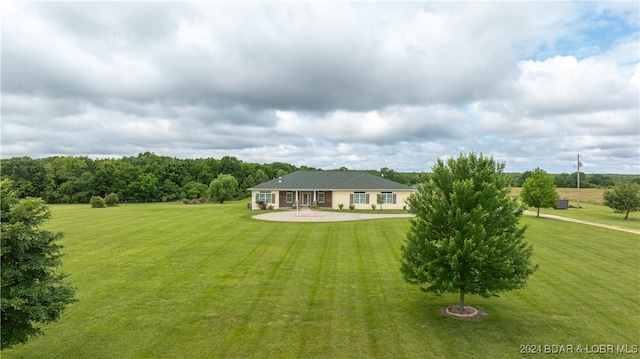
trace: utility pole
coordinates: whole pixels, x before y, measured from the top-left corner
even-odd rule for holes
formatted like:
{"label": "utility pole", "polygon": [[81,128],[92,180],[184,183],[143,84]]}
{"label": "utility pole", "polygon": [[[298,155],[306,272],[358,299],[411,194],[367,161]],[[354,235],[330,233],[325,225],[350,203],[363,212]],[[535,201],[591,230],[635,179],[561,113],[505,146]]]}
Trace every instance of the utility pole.
{"label": "utility pole", "polygon": [[577,208],[581,208],[580,203],[580,168],[582,165],[582,163],[580,161],[580,156],[578,153],[577,158]]}

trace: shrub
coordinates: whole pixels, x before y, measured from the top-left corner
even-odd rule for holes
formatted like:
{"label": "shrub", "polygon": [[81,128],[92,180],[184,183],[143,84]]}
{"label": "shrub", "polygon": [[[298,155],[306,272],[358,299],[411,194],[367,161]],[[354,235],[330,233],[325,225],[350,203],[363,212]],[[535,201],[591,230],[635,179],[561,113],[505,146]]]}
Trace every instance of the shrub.
{"label": "shrub", "polygon": [[182,199],[182,203],[185,204],[200,204],[205,203],[207,199],[203,197],[199,198],[189,199],[186,198]]}
{"label": "shrub", "polygon": [[371,204],[371,206],[372,210],[376,210],[376,204]]}
{"label": "shrub", "polygon": [[102,208],[106,207],[106,205],[105,201],[102,197],[98,196],[93,196],[92,198],[91,196],[90,203],[92,208]]}
{"label": "shrub", "polygon": [[350,211],[351,210],[355,210],[355,205],[351,204],[349,206]]}
{"label": "shrub", "polygon": [[341,203],[339,204],[338,205],[339,209],[342,210],[344,206],[345,205]]}
{"label": "shrub", "polygon": [[119,201],[119,198],[117,194],[115,193],[111,193],[106,196],[105,196],[104,200],[107,206],[112,206],[116,205]]}
{"label": "shrub", "polygon": [[272,205],[270,205],[266,208],[269,210],[274,210],[275,207]]}
{"label": "shrub", "polygon": [[263,201],[257,201],[256,204],[258,204],[259,208],[262,210],[266,210],[267,208],[267,203],[266,203]]}

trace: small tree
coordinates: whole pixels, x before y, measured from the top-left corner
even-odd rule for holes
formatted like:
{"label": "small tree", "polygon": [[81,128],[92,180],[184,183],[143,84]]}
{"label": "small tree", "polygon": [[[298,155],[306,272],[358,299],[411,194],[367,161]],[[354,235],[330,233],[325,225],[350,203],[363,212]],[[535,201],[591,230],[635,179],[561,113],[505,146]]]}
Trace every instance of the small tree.
{"label": "small tree", "polygon": [[495,296],[500,292],[524,287],[527,277],[537,269],[529,263],[533,248],[524,241],[525,228],[518,225],[523,210],[510,194],[507,177],[503,175],[504,163],[496,164],[493,159],[473,154],[466,156],[461,155],[456,159],[449,159],[446,163],[439,159],[427,179],[407,201],[411,212],[415,214],[402,249],[401,271],[406,282],[420,286],[424,292],[443,293],[459,293],[459,311],[463,312],[465,294],[478,294],[484,297]]}
{"label": "small tree", "polygon": [[384,204],[385,200],[386,199],[384,195],[380,194],[378,194],[377,197],[377,204],[381,205],[380,206],[380,211],[383,211],[382,204]]}
{"label": "small tree", "polygon": [[106,205],[105,201],[102,197],[98,196],[93,196],[92,198],[91,196],[90,203],[92,208],[102,208],[106,207]]}
{"label": "small tree", "polygon": [[520,196],[523,202],[528,206],[537,208],[537,215],[539,218],[540,208],[552,208],[556,206],[559,198],[554,181],[553,177],[540,168],[536,168],[524,182],[522,186],[522,190]]}
{"label": "small tree", "polygon": [[109,206],[114,206],[119,202],[119,198],[117,194],[115,193],[110,193],[109,195],[105,196],[104,200],[106,205]]}
{"label": "small tree", "polygon": [[237,180],[232,176],[228,174],[220,174],[217,178],[212,181],[209,187],[209,199],[216,202],[222,203],[226,200],[232,199],[236,194],[238,186]]}
{"label": "small tree", "polygon": [[624,219],[627,220],[630,212],[640,211],[640,186],[634,183],[625,182],[616,186],[611,190],[605,190],[603,194],[603,204],[608,207],[620,212],[625,213]]}
{"label": "small tree", "polygon": [[63,281],[65,275],[54,270],[62,264],[60,251],[62,247],[57,242],[63,235],[38,228],[51,218],[50,211],[42,199],[29,198],[20,200],[11,187],[11,181],[4,180],[0,183],[1,203],[0,239],[1,243],[1,348],[5,349],[17,344],[26,342],[29,338],[42,333],[37,324],[54,322],[58,320],[62,312],[70,303],[74,302],[74,288]]}

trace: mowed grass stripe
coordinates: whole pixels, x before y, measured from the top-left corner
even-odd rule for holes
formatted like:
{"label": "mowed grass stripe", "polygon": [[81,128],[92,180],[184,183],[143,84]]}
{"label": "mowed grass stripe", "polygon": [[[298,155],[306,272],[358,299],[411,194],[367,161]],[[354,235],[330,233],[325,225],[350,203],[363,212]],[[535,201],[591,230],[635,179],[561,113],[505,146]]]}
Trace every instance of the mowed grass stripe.
{"label": "mowed grass stripe", "polygon": [[[269,283],[269,285],[256,284],[257,290],[245,307],[243,321],[229,337],[229,346],[221,351],[221,355],[226,356],[239,350],[260,350],[265,335],[272,334],[267,332],[271,323],[278,320],[273,318],[275,308],[281,300],[284,288],[295,273],[294,268],[299,257],[306,247],[304,243],[305,232],[299,233],[292,227],[287,230],[271,232],[269,236],[265,236],[263,240],[270,244],[270,252],[264,257],[265,261],[258,260],[256,264],[264,269],[265,274],[264,283]],[[255,344],[251,346],[242,348],[237,345],[246,346],[246,340]],[[266,227],[281,228],[270,224],[265,224]],[[256,353],[256,355],[266,355],[271,353]],[[273,342],[273,340],[266,341]]]}
{"label": "mowed grass stripe", "polygon": [[[305,351],[311,350],[316,353],[329,353],[325,345],[329,343],[329,337],[316,338],[312,335],[319,332],[318,327],[321,323],[325,323],[335,309],[334,301],[335,295],[334,286],[328,284],[336,276],[335,265],[335,238],[333,225],[325,231],[325,235],[312,238],[321,247],[318,252],[313,252],[310,257],[305,258],[305,263],[301,263],[300,271],[304,274],[302,280],[308,281],[308,286],[302,292],[294,290],[290,293],[299,298],[300,304],[304,303],[304,307],[300,306],[296,314],[304,324],[300,328],[297,335],[297,347],[295,352],[290,353],[300,357],[306,355]],[[295,282],[293,288],[298,287]],[[309,294],[304,296],[305,292]]]}
{"label": "mowed grass stripe", "polygon": [[[102,284],[97,286],[111,295],[101,302],[94,303],[104,312],[113,306],[117,317],[123,317],[121,313],[127,311],[134,313],[139,310],[153,313],[157,306],[160,314],[170,313],[183,302],[190,301],[191,305],[197,302],[198,290],[210,287],[205,280],[208,266],[213,273],[226,273],[215,266],[216,259],[226,257],[219,254],[227,247],[233,247],[234,238],[243,237],[238,235],[240,228],[234,228],[234,222],[219,220],[203,207],[196,210],[192,207],[180,207],[179,211],[167,211],[164,204],[161,211],[140,212],[135,218],[136,226],[128,226],[129,232],[125,238],[119,238],[121,246],[109,248],[103,256],[112,260],[108,263],[95,263],[97,268],[114,268],[114,275],[110,271],[105,279],[116,284],[118,288]],[[177,312],[167,319],[164,328],[176,328],[171,323],[180,319],[185,313]],[[117,304],[122,302],[120,295],[123,289],[128,291],[127,308],[121,308]],[[128,324],[116,318],[115,326],[127,328]],[[146,333],[151,333],[154,327],[147,325],[142,329]],[[135,238],[144,238],[144,243],[136,243]],[[172,332],[169,338],[181,336]],[[166,212],[169,216],[165,217],[158,214]],[[197,228],[205,226],[210,227],[205,230]],[[151,250],[160,250],[159,255]],[[121,263],[121,258],[125,258],[125,264]],[[127,211],[133,206],[123,208]],[[234,261],[240,265],[242,261]],[[119,342],[111,338],[111,342]],[[219,216],[221,211],[216,211]]]}
{"label": "mowed grass stripe", "polygon": [[[407,220],[385,220],[384,224],[376,224],[375,229],[364,234],[362,230],[356,233],[356,243],[361,296],[366,299],[363,311],[365,322],[365,329],[368,334],[369,349],[367,354],[372,357],[377,357],[382,353],[396,351],[399,344],[382,337],[387,335],[391,324],[398,325],[393,319],[395,313],[391,312],[380,311],[379,308],[383,307],[396,297],[398,293],[407,289],[406,285],[400,279],[399,263],[400,249],[397,243],[399,238],[393,238],[394,246],[390,246],[391,238],[405,231],[399,231],[398,224],[406,224]],[[389,258],[398,258],[398,261],[389,261]],[[368,222],[361,223],[366,226]],[[397,340],[402,341],[401,336]],[[403,229],[407,227],[403,225]]]}
{"label": "mowed grass stripe", "polygon": [[[551,317],[562,318],[567,324],[578,325],[590,329],[591,340],[604,339],[614,340],[629,336],[629,328],[635,328],[630,332],[638,335],[638,316],[632,316],[633,320],[629,320],[628,308],[632,307],[640,297],[638,282],[640,270],[640,248],[637,236],[624,234],[611,230],[589,227],[572,223],[562,223],[564,231],[558,234],[558,221],[536,218],[527,218],[530,225],[528,236],[536,238],[534,256],[534,261],[540,264],[540,269],[530,280],[528,289],[545,294],[549,301],[538,303],[539,310]],[[561,338],[566,331],[560,331],[556,334]],[[581,309],[570,310],[572,307]]]}
{"label": "mowed grass stripe", "polygon": [[[214,273],[212,285],[221,289],[207,298],[207,308],[201,318],[207,326],[201,333],[191,333],[191,335],[202,334],[204,347],[199,351],[207,350],[208,355],[231,356],[224,353],[242,350],[247,351],[261,346],[246,344],[249,337],[253,342],[260,337],[261,326],[266,320],[265,308],[270,300],[272,289],[260,284],[277,282],[276,275],[279,266],[287,265],[286,252],[282,252],[282,237],[288,235],[272,225],[250,220],[240,230],[235,237],[233,249],[226,255],[221,255],[219,265],[205,272]],[[183,338],[184,342],[190,342],[192,338]],[[279,256],[281,260],[275,261],[271,259]],[[176,351],[176,354],[183,353],[183,349]]]}
{"label": "mowed grass stripe", "polygon": [[410,220],[396,219],[333,223],[272,223],[253,220],[242,202],[219,205],[186,206],[181,204],[132,205],[97,210],[84,206],[54,206],[51,227],[66,232],[64,266],[82,301],[68,308],[59,322],[45,326],[45,334],[23,346],[3,351],[3,358],[90,358],[260,357],[351,358],[360,357],[399,358],[429,357],[476,358],[518,356],[521,344],[636,344],[640,333],[640,317],[631,310],[640,297],[640,249],[637,235],[546,219],[522,218],[530,226],[526,237],[534,246],[534,262],[542,265],[524,289],[503,294],[500,298],[467,297],[467,302],[490,313],[481,321],[468,322],[440,315],[437,308],[458,302],[455,293],[435,297],[403,282],[399,270],[400,249]]}
{"label": "mowed grass stripe", "polygon": [[[204,309],[201,317],[207,327],[208,339],[205,347],[212,352],[224,354],[228,350],[233,350],[233,344],[244,342],[236,338],[249,335],[251,331],[251,324],[261,321],[262,317],[254,313],[259,300],[264,300],[265,290],[261,283],[269,281],[273,276],[274,269],[270,267],[269,258],[280,255],[273,245],[273,237],[278,235],[276,227],[263,227],[259,221],[248,221],[243,228],[237,228],[238,232],[232,240],[233,245],[229,251],[218,255],[216,265],[205,271],[211,276],[211,286],[217,290],[208,292]],[[221,325],[224,323],[233,323],[233,325]]]}

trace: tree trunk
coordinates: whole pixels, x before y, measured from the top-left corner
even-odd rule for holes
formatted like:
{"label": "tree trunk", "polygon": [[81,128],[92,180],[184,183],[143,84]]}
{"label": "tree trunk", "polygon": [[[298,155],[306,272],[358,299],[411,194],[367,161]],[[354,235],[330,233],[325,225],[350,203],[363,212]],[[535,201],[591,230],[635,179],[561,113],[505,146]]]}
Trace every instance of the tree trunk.
{"label": "tree trunk", "polygon": [[628,214],[629,216],[630,211],[626,211],[626,216],[625,214],[624,220],[627,220],[628,218]]}
{"label": "tree trunk", "polygon": [[538,218],[540,213],[540,209],[538,206],[537,211],[537,216]]}
{"label": "tree trunk", "polygon": [[462,288],[460,291],[459,307],[459,311],[462,313],[464,313],[464,291]]}

